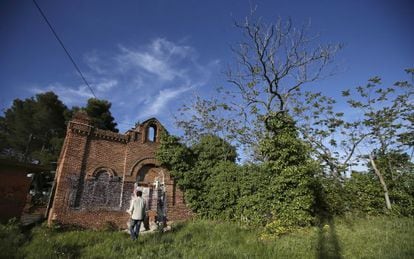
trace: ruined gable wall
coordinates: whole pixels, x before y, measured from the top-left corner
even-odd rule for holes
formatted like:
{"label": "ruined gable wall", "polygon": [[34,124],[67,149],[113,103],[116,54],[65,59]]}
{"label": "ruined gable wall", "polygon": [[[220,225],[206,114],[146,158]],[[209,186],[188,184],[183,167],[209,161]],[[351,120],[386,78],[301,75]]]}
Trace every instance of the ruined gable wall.
{"label": "ruined gable wall", "polygon": [[[120,196],[122,185],[124,156],[126,143],[129,138],[125,135],[97,129],[91,126],[89,117],[78,113],[68,125],[66,138],[62,149],[56,174],[56,186],[54,199],[50,210],[48,219],[49,223],[54,221],[64,224],[72,224],[90,227],[96,222],[106,222],[105,218],[112,218],[117,209],[122,217],[124,213],[120,213]],[[97,201],[100,206],[94,206]],[[115,217],[120,219],[120,214]],[[95,219],[97,212],[99,217]],[[99,208],[99,212],[94,208]]]}
{"label": "ruined gable wall", "polygon": [[73,123],[69,123],[65,140],[65,144],[61,152],[63,154],[60,159],[56,173],[56,187],[53,202],[49,214],[49,223],[56,221],[62,223],[66,223],[65,221],[67,214],[74,205],[76,196],[77,184],[82,168],[82,164],[85,153],[87,141],[87,135],[90,130],[90,127],[86,125],[79,125],[76,128]]}
{"label": "ruined gable wall", "polygon": [[[68,124],[68,130],[57,171],[55,196],[49,216],[48,223],[57,222],[65,224],[78,225],[90,228],[97,228],[108,222],[114,223],[120,227],[125,227],[129,216],[125,211],[129,207],[131,196],[138,174],[143,167],[151,167],[160,169],[158,163],[155,159],[155,153],[158,146],[158,137],[150,142],[146,130],[149,123],[156,124],[157,120],[150,120],[140,126],[134,131],[130,131],[125,135],[97,129],[90,126],[88,120],[80,120],[76,118]],[[183,194],[176,186],[173,180],[169,177],[169,173],[165,170],[166,174],[168,217],[170,221],[185,219],[191,216],[191,212],[186,206],[183,198]],[[158,122],[155,136],[159,136],[162,127]],[[152,184],[154,176],[149,175]]]}

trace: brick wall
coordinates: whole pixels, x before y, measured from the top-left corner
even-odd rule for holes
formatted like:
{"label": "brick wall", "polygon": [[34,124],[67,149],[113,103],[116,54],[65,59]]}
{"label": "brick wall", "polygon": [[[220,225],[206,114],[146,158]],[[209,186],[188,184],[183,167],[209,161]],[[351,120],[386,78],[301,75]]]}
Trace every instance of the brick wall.
{"label": "brick wall", "polygon": [[[186,219],[192,215],[190,210],[186,207],[181,190],[177,188],[166,169],[160,167],[155,158],[155,152],[159,144],[158,137],[163,127],[156,119],[150,119],[124,134],[120,134],[95,128],[90,125],[90,120],[84,114],[78,113],[68,125],[67,133],[58,164],[56,176],[56,187],[54,199],[49,214],[48,223],[52,222],[96,228],[111,222],[124,229],[129,216],[126,212],[129,206],[132,192],[134,188],[134,183],[138,180],[141,185],[150,186],[156,178],[163,178],[167,186],[167,216],[170,221]],[[151,128],[153,138],[149,139],[148,128]]]}
{"label": "brick wall", "polygon": [[28,195],[31,181],[31,178],[26,177],[27,171],[16,168],[0,168],[0,222],[6,221],[14,217],[20,218],[23,209],[26,203],[27,195]]}

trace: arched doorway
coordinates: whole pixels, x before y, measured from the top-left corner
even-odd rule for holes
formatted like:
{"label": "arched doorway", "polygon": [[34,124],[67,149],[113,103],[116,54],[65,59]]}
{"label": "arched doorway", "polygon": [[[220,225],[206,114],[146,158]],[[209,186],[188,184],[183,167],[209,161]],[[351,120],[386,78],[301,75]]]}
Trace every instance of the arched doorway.
{"label": "arched doorway", "polygon": [[165,224],[166,220],[166,212],[167,205],[166,203],[165,174],[163,169],[153,164],[145,164],[138,170],[136,179],[135,188],[143,192],[143,197],[147,202],[147,212],[148,219],[144,223],[145,229],[151,229],[155,228],[161,224]]}

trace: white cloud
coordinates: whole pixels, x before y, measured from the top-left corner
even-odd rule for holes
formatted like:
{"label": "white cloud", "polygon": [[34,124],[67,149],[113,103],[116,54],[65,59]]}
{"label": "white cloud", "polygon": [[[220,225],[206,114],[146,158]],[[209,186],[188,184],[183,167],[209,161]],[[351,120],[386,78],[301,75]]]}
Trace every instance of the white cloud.
{"label": "white cloud", "polygon": [[86,100],[94,97],[87,87],[85,86],[79,86],[75,88],[63,85],[60,83],[53,83],[44,88],[37,87],[31,88],[31,92],[35,93],[39,93],[48,91],[52,91],[58,95],[60,100],[64,103],[69,106],[84,105],[83,100]]}
{"label": "white cloud", "polygon": [[105,74],[107,73],[107,69],[105,68],[101,58],[98,56],[97,51],[93,51],[84,55],[84,60],[88,65],[92,71],[98,74]]}
{"label": "white cloud", "polygon": [[95,86],[99,93],[100,92],[106,92],[110,90],[116,86],[118,85],[118,81],[114,79],[110,79],[108,80],[102,81],[95,84]]}
{"label": "white cloud", "polygon": [[[137,120],[133,121],[131,118],[143,120],[155,116],[159,119],[164,116],[164,121],[172,124],[171,117],[166,115],[167,111],[172,113],[172,107],[176,107],[183,103],[185,98],[179,98],[188,90],[205,86],[210,79],[212,74],[211,69],[215,71],[219,64],[218,60],[202,63],[198,60],[197,51],[192,47],[185,44],[178,44],[162,38],[157,38],[145,45],[133,46],[119,45],[114,53],[102,52],[94,50],[84,55],[84,60],[90,69],[83,72],[98,98],[109,100],[112,104],[111,111],[119,125],[121,131],[131,127]],[[86,86],[72,85],[68,83],[60,82],[51,84],[44,88],[36,87],[33,92],[54,91],[67,106],[84,106],[89,98],[94,97]]]}
{"label": "white cloud", "polygon": [[152,104],[142,111],[138,118],[143,118],[155,116],[159,115],[166,107],[170,101],[187,91],[191,90],[194,87],[180,87],[182,88],[174,89],[165,89],[161,90],[153,101]]}
{"label": "white cloud", "polygon": [[184,45],[179,45],[165,39],[161,38],[157,38],[149,45],[148,49],[150,50],[151,54],[160,58],[164,60],[172,61],[173,58],[175,60],[195,56],[196,53],[192,47]]}
{"label": "white cloud", "polygon": [[146,72],[157,77],[157,79],[165,81],[171,81],[175,79],[183,79],[188,76],[185,70],[178,64],[185,59],[191,58],[192,53],[194,53],[193,49],[188,46],[180,46],[164,39],[158,38],[142,50],[135,50],[124,46],[120,46],[121,53],[116,57],[119,67],[123,72],[131,70]]}

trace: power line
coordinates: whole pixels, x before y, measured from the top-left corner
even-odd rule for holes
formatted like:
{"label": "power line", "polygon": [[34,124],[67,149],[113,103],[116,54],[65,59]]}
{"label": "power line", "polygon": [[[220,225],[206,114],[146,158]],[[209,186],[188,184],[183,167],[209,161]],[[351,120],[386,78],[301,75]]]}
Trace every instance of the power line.
{"label": "power line", "polygon": [[40,7],[35,0],[33,0],[33,2],[42,16],[45,21],[46,22],[53,33],[55,37],[62,47],[72,63],[79,74],[91,92],[94,97],[97,98],[92,88],[87,81],[79,68],[70,54],[57,34],[52,26],[43,12]]}

